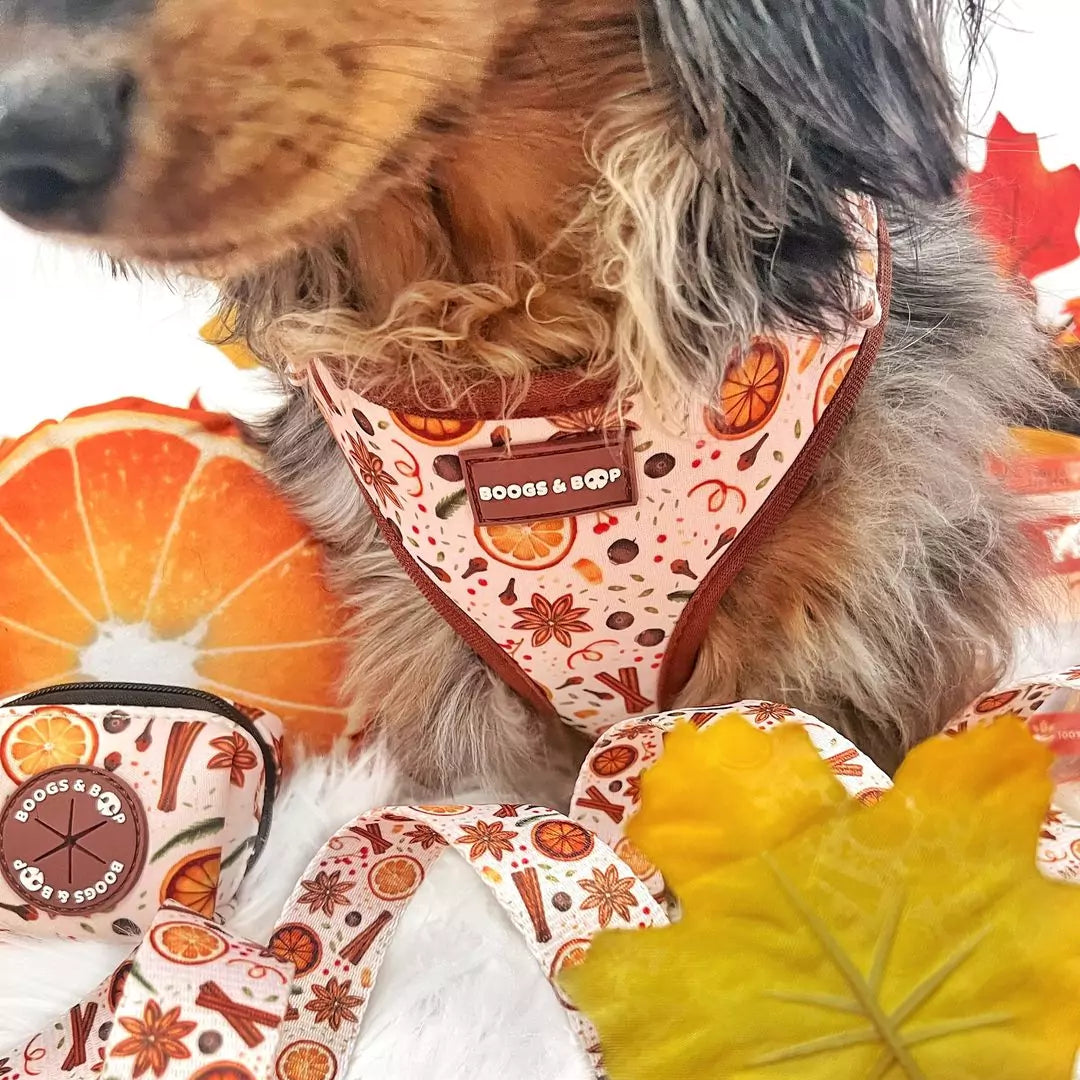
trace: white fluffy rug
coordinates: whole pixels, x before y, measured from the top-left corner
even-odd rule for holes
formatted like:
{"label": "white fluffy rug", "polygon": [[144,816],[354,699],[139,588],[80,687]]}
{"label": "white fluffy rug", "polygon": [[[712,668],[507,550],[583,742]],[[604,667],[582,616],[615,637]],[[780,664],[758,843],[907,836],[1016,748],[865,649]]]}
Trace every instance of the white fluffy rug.
{"label": "white fluffy rug", "polygon": [[[444,857],[433,869],[406,914],[391,945],[364,1021],[359,1047],[345,1080],[376,1077],[382,1080],[587,1080],[591,1075],[562,1010],[527,949],[492,896],[462,860]],[[404,801],[393,768],[374,750],[347,767],[317,760],[298,767],[278,803],[269,844],[243,889],[239,909],[228,925],[243,935],[265,942],[305,865],[334,830],[366,809]],[[0,937],[0,1051],[39,1029],[95,985],[123,959],[126,951],[112,946],[26,940]]]}

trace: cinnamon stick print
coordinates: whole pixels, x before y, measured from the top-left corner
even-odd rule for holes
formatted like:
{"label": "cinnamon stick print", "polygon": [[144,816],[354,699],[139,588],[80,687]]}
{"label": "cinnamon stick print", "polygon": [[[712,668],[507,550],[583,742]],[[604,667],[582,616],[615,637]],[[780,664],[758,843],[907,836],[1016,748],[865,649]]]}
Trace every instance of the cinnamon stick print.
{"label": "cinnamon stick print", "polygon": [[68,1072],[87,1062],[87,1043],[92,1030],[94,1020],[98,1007],[96,1003],[90,1002],[83,1006],[75,1006],[70,1010],[71,1046],[61,1066],[61,1071]]}
{"label": "cinnamon stick print", "polygon": [[384,910],[370,923],[368,927],[354,938],[341,949],[339,955],[351,965],[356,966],[369,950],[381,932],[391,921],[393,916],[390,911]]}
{"label": "cinnamon stick print", "polygon": [[392,842],[383,837],[378,822],[363,826],[350,826],[349,831],[361,839],[370,843],[374,855],[382,854],[390,850],[392,846]]}
{"label": "cinnamon stick print", "polygon": [[547,921],[537,870],[531,867],[525,870],[514,872],[511,877],[525,905],[536,934],[536,938],[539,943],[549,942],[553,937]]}
{"label": "cinnamon stick print", "polygon": [[199,1006],[220,1014],[245,1043],[249,1047],[253,1048],[264,1042],[265,1036],[258,1028],[261,1026],[273,1029],[280,1025],[282,1019],[274,1014],[231,999],[224,992],[216,983],[209,981],[200,986],[195,1004]]}
{"label": "cinnamon stick print", "polygon": [[598,787],[591,785],[586,790],[587,798],[579,798],[576,803],[580,807],[594,810],[604,813],[616,823],[621,822],[625,812],[625,808],[613,802],[605,797]]}
{"label": "cinnamon stick print", "polygon": [[176,809],[178,788],[184,766],[199,735],[207,724],[200,721],[176,721],[170,729],[166,746],[162,776],[162,785],[157,807],[164,812],[171,812]]}
{"label": "cinnamon stick print", "polygon": [[650,700],[640,693],[639,679],[637,670],[632,667],[623,667],[618,669],[618,678],[606,671],[596,676],[596,680],[606,687],[622,696],[629,714],[644,712],[651,704]]}
{"label": "cinnamon stick print", "polygon": [[705,725],[715,718],[717,714],[715,710],[697,711],[693,713],[689,719],[691,724],[696,728],[701,729]]}

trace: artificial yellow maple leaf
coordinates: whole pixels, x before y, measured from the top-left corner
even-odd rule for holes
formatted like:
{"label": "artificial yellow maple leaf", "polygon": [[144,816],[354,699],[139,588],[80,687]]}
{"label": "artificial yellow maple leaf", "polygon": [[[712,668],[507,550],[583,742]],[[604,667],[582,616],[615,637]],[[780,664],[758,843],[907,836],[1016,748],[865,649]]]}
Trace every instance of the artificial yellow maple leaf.
{"label": "artificial yellow maple leaf", "polygon": [[208,343],[216,346],[238,369],[253,369],[259,367],[259,360],[243,342],[234,338],[235,322],[234,312],[227,312],[214,316],[200,331],[201,338]]}
{"label": "artificial yellow maple leaf", "polygon": [[642,809],[629,828],[630,838],[662,871],[682,904],[682,920],[667,928],[602,933],[581,965],[563,974],[563,988],[597,1026],[612,1080],[1068,1080],[1080,1040],[1080,888],[1048,881],[1035,868],[1036,838],[1050,800],[1049,755],[1015,719],[928,741],[911,753],[897,774],[895,787],[870,808],[848,799],[800,727],[788,724],[766,734],[733,714],[700,733],[687,726],[670,733],[661,761],[642,777]]}

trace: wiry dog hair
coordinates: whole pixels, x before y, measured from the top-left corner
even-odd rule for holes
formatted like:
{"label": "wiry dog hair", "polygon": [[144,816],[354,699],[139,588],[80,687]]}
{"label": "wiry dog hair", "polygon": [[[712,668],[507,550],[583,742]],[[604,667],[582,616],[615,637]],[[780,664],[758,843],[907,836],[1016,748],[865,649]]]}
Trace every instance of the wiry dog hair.
{"label": "wiry dog hair", "polygon": [[[565,365],[614,379],[617,395],[641,391],[673,424],[716,389],[732,354],[757,333],[792,326],[829,331],[851,320],[851,255],[842,202],[849,191],[877,198],[891,237],[894,294],[883,346],[855,409],[792,511],[762,543],[720,602],[682,703],[701,705],[752,696],[789,701],[833,724],[888,766],[997,678],[1008,664],[1015,630],[1038,607],[1021,526],[1024,511],[991,474],[987,460],[1007,449],[1006,425],[1057,406],[1030,304],[1001,278],[955,194],[962,173],[957,106],[943,58],[936,0],[402,0],[390,6],[343,0],[158,0],[145,37],[128,50],[139,75],[142,121],[99,243],[122,258],[193,267],[218,281],[241,334],[270,366],[300,370],[318,356],[362,394],[404,384],[430,409],[460,407],[478,379],[499,379],[511,404],[537,371]],[[349,695],[356,723],[372,722],[415,775],[439,786],[478,775],[503,788],[537,792],[537,761],[571,760],[582,748],[535,716],[429,608],[382,541],[339,449],[299,389],[258,433],[272,473],[326,542],[334,576],[355,609]],[[214,33],[219,10],[230,11],[229,33]],[[190,147],[216,148],[197,161]]]}
{"label": "wiry dog hair", "polygon": [[942,200],[951,194],[962,169],[957,153],[958,130],[954,95],[946,80],[933,9],[903,0],[770,0],[749,4],[686,0],[653,0],[645,14],[645,27],[674,90],[699,168],[696,190],[687,192],[676,280],[685,306],[671,313],[682,323],[689,369],[705,362],[704,381],[715,377],[716,359],[710,348],[716,325],[733,324],[744,338],[758,326],[792,323],[826,331],[848,313],[850,236],[843,217],[843,192],[854,190],[894,204],[910,199]]}

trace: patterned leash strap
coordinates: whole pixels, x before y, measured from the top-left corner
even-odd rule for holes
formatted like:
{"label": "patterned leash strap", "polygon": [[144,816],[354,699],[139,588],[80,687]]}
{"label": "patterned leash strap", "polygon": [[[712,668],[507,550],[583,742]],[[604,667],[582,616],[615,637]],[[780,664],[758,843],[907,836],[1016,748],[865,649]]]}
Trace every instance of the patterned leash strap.
{"label": "patterned leash strap", "polygon": [[276,1032],[285,1018],[293,975],[292,964],[270,956],[262,945],[239,938],[205,918],[170,902],[158,912],[140,946],[109,978],[61,1018],[6,1055],[9,1070],[3,1080],[133,1080],[143,1076],[173,1080],[266,1080],[271,1076],[277,1048]]}
{"label": "patterned leash strap", "polygon": [[188,910],[172,906],[161,909],[126,976],[103,1053],[104,1075],[109,1080],[134,1080],[147,1074],[172,1080],[265,1080],[272,1076],[278,1045],[277,1033],[287,1016],[294,966],[270,956],[264,946],[241,939]]}
{"label": "patterned leash strap", "polygon": [[1000,717],[1011,715],[1025,719],[1034,737],[1049,744],[1057,757],[1053,773],[1056,785],[1053,802],[1039,835],[1038,863],[1045,876],[1068,882],[1080,882],[1080,667],[1061,672],[1043,675],[1019,682],[984,696],[959,714],[950,725],[949,732],[958,734],[969,727],[990,722]]}
{"label": "patterned leash strap", "polygon": [[[766,731],[782,723],[799,723],[849,794],[870,805],[892,786],[889,777],[840,733],[810,715],[776,702],[745,701],[716,708],[677,711],[626,720],[608,729],[594,745],[581,770],[572,801],[571,816],[613,847],[617,854],[644,880],[655,898],[665,897],[664,877],[626,837],[626,827],[639,806],[641,774],[663,754],[664,736],[678,723],[687,722],[703,730],[724,715],[739,712],[758,728]],[[1036,858],[1046,876],[1068,881],[1080,881],[1080,667],[1063,672],[1035,677],[983,696],[958,715],[947,729],[952,733],[1011,714],[1026,719],[1034,737],[1049,743],[1059,757],[1055,798],[1040,834]]]}
{"label": "patterned leash strap", "polygon": [[239,938],[204,917],[172,904],[161,909],[136,953],[86,999],[6,1057],[15,1068],[3,1080],[134,1080],[151,1075],[160,1080],[325,1080],[344,1078],[374,981],[399,919],[435,861],[450,851],[462,856],[499,900],[553,986],[599,1078],[604,1076],[596,1032],[559,992],[556,980],[560,971],[580,961],[598,930],[665,925],[666,915],[631,869],[586,828],[541,805],[390,807],[361,816],[335,834],[310,863],[267,946]]}
{"label": "patterned leash strap", "polygon": [[[889,778],[850,742],[811,716],[778,704],[754,701],[704,710],[675,711],[627,721],[610,728],[591,751],[574,794],[572,819],[535,805],[394,807],[364,814],[336,833],[311,862],[267,947],[238,938],[210,921],[177,906],[163,907],[134,957],[61,1019],[8,1055],[7,1080],[134,1080],[145,1075],[170,1080],[344,1080],[370,993],[398,920],[435,861],[451,850],[464,858],[496,896],[556,989],[558,973],[582,959],[594,935],[600,930],[665,924],[663,878],[628,841],[624,832],[639,803],[641,773],[662,755],[664,735],[682,720],[704,729],[721,716],[738,711],[760,729],[799,722],[850,795],[872,804],[890,785]],[[981,698],[954,720],[952,732],[1010,714],[1027,719],[1036,737],[1073,747],[1080,669],[1020,683]],[[1045,874],[1067,880],[1080,880],[1080,809],[1059,806],[1065,783],[1040,835],[1039,862]],[[599,1046],[592,1025],[560,995],[597,1075],[603,1077]]]}
{"label": "patterned leash strap", "polygon": [[496,896],[552,984],[598,1076],[604,1076],[596,1032],[559,992],[556,980],[561,971],[582,959],[595,933],[604,928],[633,928],[667,924],[667,917],[637,876],[606,844],[581,825],[546,807],[507,803],[496,807],[455,805],[389,808],[361,816],[336,834],[310,864],[270,942],[270,953],[297,966],[290,1016],[283,1025],[276,1073],[279,1080],[343,1076],[372,987],[397,921],[436,860],[450,851],[462,856]]}

